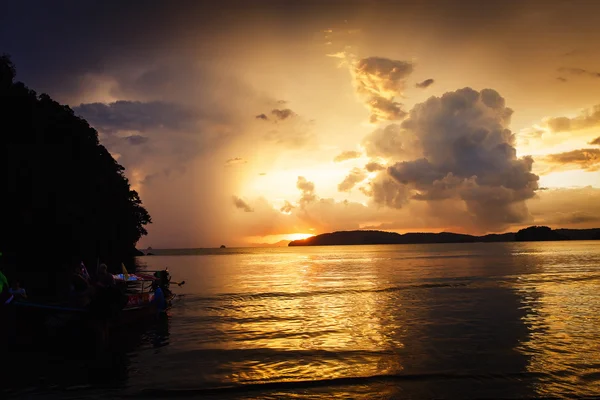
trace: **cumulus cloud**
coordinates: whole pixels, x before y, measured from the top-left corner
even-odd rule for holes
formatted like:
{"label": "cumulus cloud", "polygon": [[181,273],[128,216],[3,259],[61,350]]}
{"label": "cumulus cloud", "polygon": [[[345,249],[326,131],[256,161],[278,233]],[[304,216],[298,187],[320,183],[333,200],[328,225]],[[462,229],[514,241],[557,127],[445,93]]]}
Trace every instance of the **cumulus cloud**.
{"label": "cumulus cloud", "polygon": [[315,192],[315,188],[314,183],[309,181],[303,176],[299,176],[297,180],[296,186],[302,193],[298,203],[303,210],[307,205],[308,205],[316,201],[318,197]]}
{"label": "cumulus cloud", "polygon": [[588,109],[583,111],[577,116],[572,118],[566,117],[555,117],[547,119],[545,123],[552,132],[560,132],[580,130],[597,127],[600,127],[600,103]]}
{"label": "cumulus cloud", "polygon": [[379,173],[373,180],[369,182],[367,187],[361,188],[361,191],[367,196],[372,197],[373,202],[377,205],[383,205],[392,208],[400,209],[409,202],[410,189],[407,185],[402,185],[385,173]]}
{"label": "cumulus cloud", "polygon": [[280,209],[280,211],[284,213],[288,213],[288,214],[292,212],[292,210],[296,208],[294,205],[287,200],[286,201],[285,199],[284,204]]}
{"label": "cumulus cloud", "polygon": [[247,161],[240,157],[234,157],[236,158],[231,158],[227,160],[226,159],[225,165],[228,166],[236,165],[241,164],[246,164],[247,162]]}
{"label": "cumulus cloud", "polygon": [[[450,200],[462,202],[466,208],[465,218],[470,220],[482,230],[501,230],[512,224],[531,220],[524,200],[534,197],[537,186],[538,177],[531,172],[533,161],[532,157],[516,158],[515,136],[508,127],[512,110],[506,107],[504,99],[494,90],[486,89],[479,92],[468,87],[433,98],[415,106],[400,126],[374,132],[365,141],[368,154],[390,157],[397,155],[405,160],[394,163],[384,172],[380,172],[377,180],[371,183],[371,194],[376,202],[393,207],[399,207],[411,200],[431,201]],[[412,145],[404,147],[406,141]]]}
{"label": "cumulus cloud", "polygon": [[537,193],[536,197],[528,201],[528,206],[535,220],[535,224],[540,224],[551,226],[555,228],[566,228],[570,227],[587,228],[598,227],[598,222],[600,222],[600,188],[587,187],[571,188],[554,188],[545,190]]}
{"label": "cumulus cloud", "polygon": [[373,162],[370,162],[365,165],[365,170],[367,170],[369,172],[375,172],[380,171],[386,169],[386,167],[377,162]]}
{"label": "cumulus cloud", "polygon": [[292,117],[296,115],[291,109],[272,109],[271,114],[278,120],[284,120],[288,118]]}
{"label": "cumulus cloud", "polygon": [[368,95],[385,96],[393,96],[402,91],[405,86],[405,79],[413,72],[413,65],[409,62],[402,61],[379,57],[370,57],[359,60],[355,67],[355,78],[357,82],[359,93]]}
{"label": "cumulus cloud", "polygon": [[519,145],[529,145],[533,141],[541,139],[542,137],[547,131],[536,126],[523,129],[519,132],[517,138]]}
{"label": "cumulus cloud", "polygon": [[374,97],[367,101],[367,105],[370,107],[371,113],[369,120],[371,123],[375,123],[379,121],[392,120],[402,120],[407,114],[402,108],[402,104],[397,102],[392,99],[388,99],[381,97]]}
{"label": "cumulus cloud", "polygon": [[[73,108],[74,112],[88,121],[99,133],[99,139],[108,150],[120,154],[119,161],[127,170],[129,179],[136,190],[141,190],[139,185],[152,183],[160,176],[168,177],[174,172],[180,175],[185,169],[187,164],[197,156],[211,149],[214,151],[225,137],[218,128],[206,129],[220,124],[224,126],[224,119],[217,114],[211,115],[208,110],[197,112],[192,108],[176,103],[164,101],[118,101],[110,103],[87,103]],[[198,134],[199,131],[213,132],[209,134]]]}
{"label": "cumulus cloud", "polygon": [[360,152],[356,151],[343,151],[343,152],[334,157],[334,162],[341,162],[346,160],[358,158],[362,155]]}
{"label": "cumulus cloud", "polygon": [[192,127],[197,119],[192,110],[179,104],[157,101],[146,102],[121,100],[109,104],[97,103],[82,104],[74,108],[75,113],[82,116],[95,128],[104,133],[110,134],[120,131],[144,131],[158,127],[166,129],[179,130]]}
{"label": "cumulus cloud", "polygon": [[[285,109],[272,109],[270,113],[272,115],[275,122],[287,119],[297,115],[291,109],[287,108]],[[268,116],[264,113],[255,116],[256,119],[266,120],[264,121],[270,120]],[[285,104],[285,102],[281,103],[281,100],[276,103],[279,104]]]}
{"label": "cumulus cloud", "polygon": [[297,182],[296,187],[304,193],[307,192],[313,193],[315,188],[314,183],[309,181],[304,177],[303,176],[299,176],[297,180]]}
{"label": "cumulus cloud", "polygon": [[570,67],[562,67],[557,70],[561,73],[574,75],[579,76],[586,76],[594,78],[600,78],[600,72],[598,72],[587,70],[582,68]]}
{"label": "cumulus cloud", "polygon": [[[256,120],[265,121],[255,123],[260,125],[256,127],[258,131],[262,132],[262,139],[275,144],[290,148],[298,148],[307,146],[315,142],[315,136],[313,130],[313,121],[308,121],[289,108],[281,109],[275,108],[270,111],[269,116],[263,113],[255,116]],[[271,105],[276,104],[286,104],[283,100],[269,102]],[[268,130],[264,131],[264,125],[269,126]]]}
{"label": "cumulus cloud", "polygon": [[349,192],[357,184],[361,182],[367,178],[367,174],[363,170],[359,168],[353,168],[351,171],[338,186],[338,191],[343,192]]}
{"label": "cumulus cloud", "polygon": [[588,143],[591,145],[599,145],[600,147],[600,136],[594,139],[590,142]]}
{"label": "cumulus cloud", "polygon": [[560,169],[581,169],[589,171],[596,171],[600,170],[600,149],[592,148],[586,149],[579,149],[571,151],[553,154],[542,157],[543,162],[550,164],[550,168],[547,172],[551,172]]}
{"label": "cumulus cloud", "polygon": [[379,121],[392,120],[398,120],[404,118],[407,113],[402,109],[402,105],[394,100],[395,97],[401,95],[404,90],[406,78],[412,73],[413,69],[412,63],[404,61],[395,60],[379,57],[368,57],[360,60],[353,64],[353,74],[356,86],[357,93],[364,99],[365,103],[371,112],[370,121],[374,123]]}
{"label": "cumulus cloud", "polygon": [[245,212],[254,212],[253,208],[245,201],[237,196],[233,196],[232,199],[233,199],[233,203],[235,207],[244,211]]}
{"label": "cumulus cloud", "polygon": [[426,88],[430,86],[435,82],[434,79],[430,78],[415,84],[415,87],[420,88]]}
{"label": "cumulus cloud", "polygon": [[302,193],[299,203],[302,208],[311,203],[316,201],[317,197],[315,193],[315,188],[314,183],[309,181],[303,176],[299,176],[297,180],[296,186]]}
{"label": "cumulus cloud", "polygon": [[409,131],[404,129],[398,124],[390,124],[382,128],[377,129],[363,139],[362,144],[366,151],[367,156],[372,157],[394,158],[397,160],[410,158],[416,154],[419,150],[419,139]]}

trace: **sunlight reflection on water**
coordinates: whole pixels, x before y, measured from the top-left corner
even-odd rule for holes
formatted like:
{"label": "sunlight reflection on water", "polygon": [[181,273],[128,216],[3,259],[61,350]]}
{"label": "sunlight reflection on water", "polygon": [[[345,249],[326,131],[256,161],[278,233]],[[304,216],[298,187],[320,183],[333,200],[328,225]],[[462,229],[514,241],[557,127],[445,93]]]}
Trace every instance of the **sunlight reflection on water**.
{"label": "sunlight reflection on water", "polygon": [[556,242],[552,243],[525,243],[358,246],[268,249],[226,249],[223,254],[177,255],[143,257],[150,270],[168,266],[174,279],[188,282],[174,291],[186,295],[171,309],[168,346],[142,346],[130,351],[126,390],[135,393],[143,389],[164,389],[219,398],[433,398],[526,398],[547,396],[600,395],[600,247],[597,242]]}

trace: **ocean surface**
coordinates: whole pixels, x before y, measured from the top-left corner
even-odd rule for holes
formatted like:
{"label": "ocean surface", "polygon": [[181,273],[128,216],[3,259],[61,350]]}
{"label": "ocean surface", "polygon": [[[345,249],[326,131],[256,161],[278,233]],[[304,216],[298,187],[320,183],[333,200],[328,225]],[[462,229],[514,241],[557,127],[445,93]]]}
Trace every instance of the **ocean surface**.
{"label": "ocean surface", "polygon": [[91,357],[66,355],[32,362],[23,371],[36,379],[11,394],[15,396],[34,398],[106,398],[161,398],[180,397],[218,399],[394,399],[454,399],[578,397],[600,396],[600,242],[564,242],[304,247],[261,249],[153,250],[156,255],[139,258],[150,270],[168,267],[174,281],[186,280],[184,286],[171,285],[179,296],[166,319],[134,334],[107,353]]}

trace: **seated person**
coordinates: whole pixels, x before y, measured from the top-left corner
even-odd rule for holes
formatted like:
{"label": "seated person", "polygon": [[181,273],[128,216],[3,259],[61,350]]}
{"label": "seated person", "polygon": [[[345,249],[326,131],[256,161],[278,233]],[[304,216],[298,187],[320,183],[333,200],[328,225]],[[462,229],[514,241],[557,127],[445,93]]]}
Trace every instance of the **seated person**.
{"label": "seated person", "polygon": [[97,271],[96,278],[96,284],[102,287],[113,287],[115,286],[115,282],[114,278],[112,274],[108,273],[106,264],[100,264]]}
{"label": "seated person", "polygon": [[86,306],[89,304],[90,299],[93,289],[90,285],[88,279],[82,275],[80,266],[75,264],[72,268],[70,287],[70,294],[71,300],[74,304],[73,305],[81,307]]}
{"label": "seated person", "polygon": [[161,288],[157,283],[156,281],[153,283],[154,295],[152,302],[156,305],[158,313],[163,312],[167,309],[167,303],[165,299],[164,294]]}
{"label": "seated person", "polygon": [[22,300],[27,299],[27,295],[25,289],[20,286],[20,281],[16,280],[15,279],[12,286],[9,290],[10,293],[14,296],[15,300]]}

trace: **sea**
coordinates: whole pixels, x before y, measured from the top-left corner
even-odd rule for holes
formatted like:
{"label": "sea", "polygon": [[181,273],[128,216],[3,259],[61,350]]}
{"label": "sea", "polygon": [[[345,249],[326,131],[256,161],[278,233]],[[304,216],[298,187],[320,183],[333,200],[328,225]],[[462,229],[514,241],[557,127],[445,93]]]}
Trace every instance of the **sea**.
{"label": "sea", "polygon": [[87,350],[59,355],[37,354],[35,360],[20,367],[32,379],[7,393],[17,398],[173,398],[240,399],[467,399],[576,398],[600,398],[600,241],[399,245],[153,250],[156,255],[139,258],[147,270],[169,269],[176,298],[167,318],[131,335],[107,351],[86,357]]}

